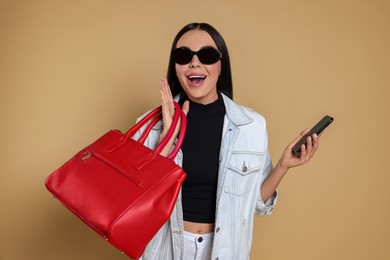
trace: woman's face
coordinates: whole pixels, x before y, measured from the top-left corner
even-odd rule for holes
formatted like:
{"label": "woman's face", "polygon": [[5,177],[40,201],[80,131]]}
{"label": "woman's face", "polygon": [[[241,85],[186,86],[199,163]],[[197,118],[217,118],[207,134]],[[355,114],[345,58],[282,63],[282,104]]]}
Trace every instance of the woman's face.
{"label": "woman's face", "polygon": [[[196,55],[194,55],[190,63],[183,65],[175,63],[176,74],[182,87],[189,99],[195,102],[203,104],[208,104],[218,99],[217,88],[217,83],[221,70],[221,60],[220,60],[213,64],[208,65],[202,64]],[[185,33],[177,42],[176,48],[182,47],[186,47],[193,51],[198,51],[204,47],[212,47],[217,49],[217,47],[211,36],[206,31],[200,30],[192,30]]]}

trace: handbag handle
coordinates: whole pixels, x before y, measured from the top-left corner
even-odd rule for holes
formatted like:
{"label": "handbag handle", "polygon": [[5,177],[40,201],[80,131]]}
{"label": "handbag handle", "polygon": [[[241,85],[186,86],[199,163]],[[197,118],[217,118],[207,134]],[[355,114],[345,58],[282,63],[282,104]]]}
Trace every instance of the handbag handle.
{"label": "handbag handle", "polygon": [[158,111],[161,113],[159,113],[153,118],[152,118],[150,122],[141,135],[138,139],[137,142],[144,144],[151,130],[157,123],[159,121],[162,119],[161,111]]}
{"label": "handbag handle", "polygon": [[162,106],[158,107],[153,110],[144,117],[136,124],[131,128],[121,137],[121,141],[124,141],[134,136],[136,133],[138,131],[150,120],[154,118],[160,114],[161,112],[161,107]]}
{"label": "handbag handle", "polygon": [[[148,156],[140,163],[139,167],[141,167],[149,161],[156,157],[165,147],[171,138],[173,134],[180,119],[180,132],[175,146],[172,150],[167,157],[169,160],[173,160],[175,158],[181,147],[185,136],[187,122],[186,117],[184,113],[177,102],[174,102],[175,109],[175,113],[173,117],[171,126],[166,136]],[[109,150],[111,151],[123,144],[127,140],[135,135],[136,132],[138,131],[146,124],[150,121],[150,122],[140,137],[137,141],[143,145],[145,141],[150,132],[153,127],[158,121],[162,119],[162,107],[160,106],[153,110],[143,118],[135,125],[126,132],[121,138],[119,144]]]}
{"label": "handbag handle", "polygon": [[[169,155],[166,157],[169,159],[173,161],[179,151],[183,143],[186,131],[187,123],[187,119],[185,113],[179,108],[180,120],[180,130],[177,142],[176,143],[176,144]],[[172,127],[173,125],[173,121],[172,124],[171,129],[172,129],[172,133],[170,136],[172,137],[174,131],[178,122],[176,122],[175,127]],[[165,138],[164,140],[166,139],[166,143],[163,146],[164,148],[170,139]],[[161,145],[164,143],[162,142],[159,144]]]}
{"label": "handbag handle", "polygon": [[[180,117],[181,120],[181,127],[179,135],[177,142],[175,146],[166,158],[170,160],[174,160],[182,145],[184,138],[186,130],[187,120],[186,122],[186,117],[184,113],[180,108],[177,102],[174,102],[175,109],[175,113],[173,118],[172,123],[168,132],[164,139],[157,146],[157,147],[153,150],[141,160],[133,166],[136,170],[140,170],[160,154],[167,144],[171,138],[175,130]],[[151,127],[152,123],[157,122],[156,118],[154,118],[148,128],[144,133],[148,134],[148,130],[150,132]],[[162,117],[161,113],[159,113],[158,118]]]}
{"label": "handbag handle", "polygon": [[[180,119],[181,119],[180,126],[180,131],[177,142],[174,148],[167,157],[168,159],[173,160],[176,156],[181,147],[184,139],[186,128],[186,117],[184,113],[180,108],[179,104],[176,102],[174,102],[175,109],[175,113],[173,117],[171,126],[167,133],[165,138],[160,142],[154,150],[155,154],[160,154],[167,144],[171,138],[173,134]],[[152,110],[152,112],[155,116],[144,131],[138,141],[143,144],[152,128],[158,121],[162,119],[162,107],[160,106],[158,111],[154,113]]]}

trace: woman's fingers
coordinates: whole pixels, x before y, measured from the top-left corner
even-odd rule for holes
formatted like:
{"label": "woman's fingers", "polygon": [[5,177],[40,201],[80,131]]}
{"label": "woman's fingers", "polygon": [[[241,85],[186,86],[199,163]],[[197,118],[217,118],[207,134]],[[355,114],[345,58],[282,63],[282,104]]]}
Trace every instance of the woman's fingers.
{"label": "woman's fingers", "polygon": [[310,136],[307,137],[307,141],[306,146],[304,145],[302,145],[301,149],[301,153],[300,158],[302,163],[305,163],[311,160],[312,156],[313,157],[319,146],[319,138],[315,133]]}
{"label": "woman's fingers", "polygon": [[[310,129],[306,129],[298,136],[287,146],[280,159],[278,164],[284,167],[289,168],[294,167],[305,164],[310,161],[316,152],[319,146],[319,138],[316,134],[308,135]],[[302,144],[301,147],[301,154],[297,157],[292,151],[292,147],[305,135],[307,139],[306,141],[306,145]]]}
{"label": "woman's fingers", "polygon": [[189,102],[190,101],[186,100],[183,105],[182,110],[183,111],[185,115],[187,115],[189,110]]}
{"label": "woman's fingers", "polygon": [[292,149],[292,147],[303,137],[311,130],[309,129],[307,129],[305,130],[291,142],[288,146],[290,149],[291,151]]}
{"label": "woman's fingers", "polygon": [[313,143],[312,141],[312,137],[310,136],[307,137],[306,147],[307,153],[307,157],[310,157],[312,150]]}
{"label": "woman's fingers", "polygon": [[162,112],[163,126],[163,130],[160,137],[161,138],[165,137],[166,134],[171,126],[174,113],[174,108],[173,101],[169,86],[165,77],[163,77],[160,82],[160,92],[161,98]]}
{"label": "woman's fingers", "polygon": [[161,102],[163,110],[164,113],[164,110],[168,107],[167,104],[168,104],[167,102],[167,98],[164,84],[163,79],[161,79],[160,83],[160,87],[159,91],[160,89]]}
{"label": "woman's fingers", "polygon": [[166,78],[162,78],[160,84],[160,91],[162,104],[163,112],[164,113],[168,116],[168,115],[172,115],[172,112],[174,112],[174,108],[173,101],[169,86],[167,82]]}
{"label": "woman's fingers", "polygon": [[164,76],[162,79],[162,86],[164,94],[165,102],[166,100],[167,109],[169,109],[169,112],[172,117],[174,113],[174,107],[172,93],[171,93],[169,85],[166,78]]}

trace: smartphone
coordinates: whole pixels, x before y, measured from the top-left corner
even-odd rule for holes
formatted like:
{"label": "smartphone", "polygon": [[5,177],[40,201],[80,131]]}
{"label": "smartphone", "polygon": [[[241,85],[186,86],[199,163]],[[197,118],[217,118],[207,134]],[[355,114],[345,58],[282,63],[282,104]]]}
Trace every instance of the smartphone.
{"label": "smartphone", "polygon": [[300,156],[301,152],[301,145],[304,144],[305,144],[306,147],[307,139],[307,137],[310,136],[315,133],[318,135],[330,124],[332,123],[334,119],[331,117],[327,115],[321,119],[305,136],[300,139],[296,145],[292,148],[293,152],[296,156]]}

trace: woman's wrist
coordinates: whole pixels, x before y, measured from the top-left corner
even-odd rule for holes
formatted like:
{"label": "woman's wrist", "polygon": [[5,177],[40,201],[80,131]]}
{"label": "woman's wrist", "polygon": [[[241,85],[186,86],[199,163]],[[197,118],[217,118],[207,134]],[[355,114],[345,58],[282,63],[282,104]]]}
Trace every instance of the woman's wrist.
{"label": "woman's wrist", "polygon": [[282,177],[288,172],[289,168],[288,166],[283,165],[283,164],[280,160],[276,165],[273,170],[274,172],[274,174],[280,175]]}

